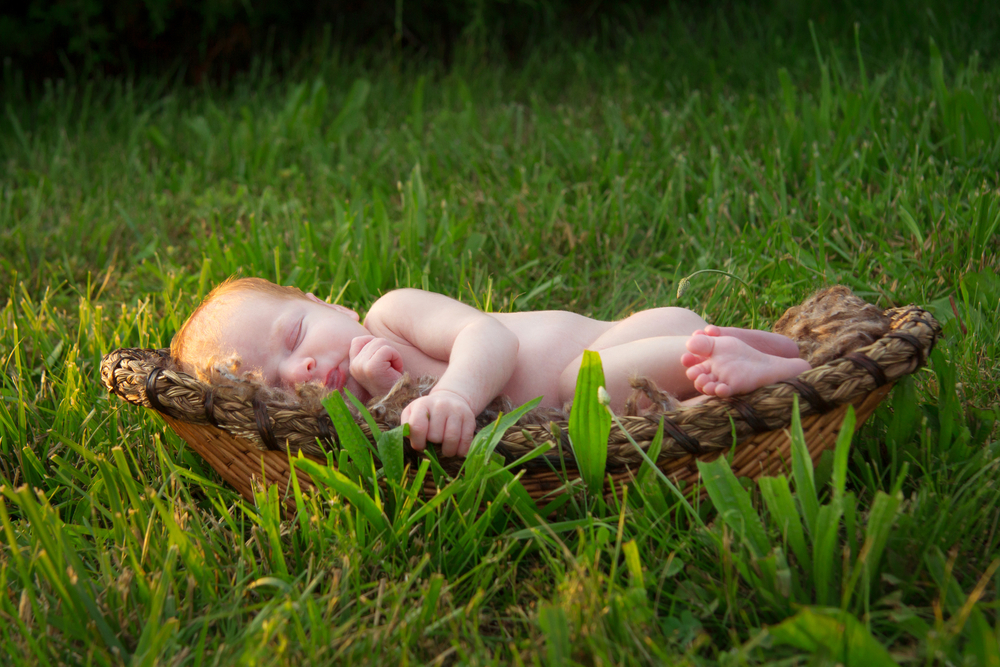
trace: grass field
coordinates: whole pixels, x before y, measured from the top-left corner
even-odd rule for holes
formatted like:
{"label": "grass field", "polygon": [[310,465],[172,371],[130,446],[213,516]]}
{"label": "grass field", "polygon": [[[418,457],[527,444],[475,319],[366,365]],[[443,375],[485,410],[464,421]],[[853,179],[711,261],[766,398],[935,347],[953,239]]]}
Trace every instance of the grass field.
{"label": "grass field", "polygon": [[[323,42],[259,63],[227,83],[195,88],[178,83],[184,75],[28,83],[5,68],[0,126],[0,524],[0,653],[12,664],[844,664],[1000,665],[1000,443],[994,423],[1000,410],[1000,15],[990,3],[885,3],[813,14],[800,7],[674,10],[579,40],[552,36],[514,62],[472,44],[448,67],[387,49],[349,57]],[[475,514],[480,477],[458,480],[449,502],[369,513],[324,490],[286,522],[274,493],[244,503],[156,417],[107,396],[96,377],[100,357],[118,346],[164,346],[210,286],[237,271],[299,286],[363,310],[381,293],[403,285],[430,288],[492,310],[562,308],[608,319],[656,305],[686,305],[718,324],[765,327],[816,288],[841,282],[881,307],[918,303],[936,314],[946,334],[929,366],[901,385],[851,443],[844,470],[831,461],[747,488],[752,504],[721,515],[710,499],[688,510],[655,478],[636,488],[626,507],[605,507],[580,496],[548,527],[505,512]],[[678,297],[679,280],[704,268],[732,273],[700,273]]]}

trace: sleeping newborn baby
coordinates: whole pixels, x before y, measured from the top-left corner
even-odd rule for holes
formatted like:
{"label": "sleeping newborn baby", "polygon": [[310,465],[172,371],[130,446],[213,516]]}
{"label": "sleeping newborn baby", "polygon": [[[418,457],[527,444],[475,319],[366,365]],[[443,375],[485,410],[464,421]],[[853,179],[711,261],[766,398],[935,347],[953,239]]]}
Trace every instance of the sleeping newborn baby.
{"label": "sleeping newborn baby", "polygon": [[441,443],[444,456],[465,455],[472,440],[476,416],[495,396],[506,395],[516,405],[542,396],[542,406],[561,407],[572,398],[584,349],[600,352],[613,409],[620,410],[630,392],[629,379],[640,374],[687,403],[746,392],[800,374],[812,366],[800,357],[797,343],[782,334],[709,325],[691,310],[673,307],[653,308],[610,323],[563,311],[485,313],[446,296],[416,289],[401,289],[387,293],[373,304],[362,323],[356,311],[256,277],[226,281],[214,289],[185,323],[172,342],[171,353],[184,369],[204,376],[220,364],[237,367],[239,372],[255,375],[268,385],[292,387],[301,383],[320,383],[330,390],[349,391],[363,401],[386,394],[405,371],[414,376],[430,375],[440,378],[428,394],[416,399],[403,410],[401,421],[410,425],[410,444],[419,451],[429,442]]}

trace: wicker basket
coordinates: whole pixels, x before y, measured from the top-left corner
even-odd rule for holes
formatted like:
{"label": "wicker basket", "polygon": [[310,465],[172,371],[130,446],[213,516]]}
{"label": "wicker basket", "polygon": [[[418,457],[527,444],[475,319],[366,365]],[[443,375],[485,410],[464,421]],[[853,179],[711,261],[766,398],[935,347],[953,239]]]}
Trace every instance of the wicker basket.
{"label": "wicker basket", "polygon": [[[885,311],[892,328],[878,341],[794,378],[727,399],[712,398],[696,406],[682,408],[654,417],[621,417],[622,426],[642,448],[649,447],[662,417],[665,431],[657,466],[676,481],[697,482],[696,460],[710,460],[731,449],[734,428],[738,441],[732,465],[736,474],[753,478],[783,471],[790,458],[789,426],[795,395],[799,397],[806,441],[814,460],[834,443],[848,405],[854,405],[859,428],[883,399],[897,379],[923,366],[940,333],[940,326],[925,310],[912,306]],[[308,410],[297,404],[267,404],[258,393],[209,386],[175,369],[167,350],[119,349],[105,356],[100,370],[105,388],[129,403],[158,410],[168,424],[228,482],[250,501],[254,482],[276,483],[284,495],[290,474],[289,450],[326,462],[312,453],[317,439],[336,448],[336,435],[329,417],[321,409]],[[579,476],[566,436],[566,423],[520,425],[509,430],[496,450],[512,461],[544,442],[553,443],[554,449],[530,462],[521,479],[531,496],[540,502]],[[617,485],[628,481],[643,461],[625,433],[613,426],[608,445],[606,493],[615,493]],[[302,471],[296,473],[305,490],[313,485]],[[428,480],[425,494],[434,494],[433,480]],[[371,438],[364,420],[358,423]]]}

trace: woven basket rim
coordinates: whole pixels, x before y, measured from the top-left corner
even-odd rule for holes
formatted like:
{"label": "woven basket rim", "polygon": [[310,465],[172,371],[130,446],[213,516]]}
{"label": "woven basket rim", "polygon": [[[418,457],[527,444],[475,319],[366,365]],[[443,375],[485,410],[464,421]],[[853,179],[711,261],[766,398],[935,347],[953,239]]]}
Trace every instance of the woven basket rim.
{"label": "woven basket rim", "polygon": [[[892,383],[924,365],[941,331],[938,322],[926,311],[914,305],[884,311],[891,323],[889,331],[875,342],[792,379],[769,385],[744,395],[728,398],[710,398],[703,403],[649,416],[619,416],[624,432],[614,424],[609,440],[607,466],[609,471],[640,466],[643,459],[630,442],[630,436],[644,449],[650,445],[662,420],[665,429],[658,464],[689,455],[702,456],[732,447],[734,431],[739,443],[757,434],[785,427],[790,423],[794,402],[799,399],[802,417],[826,413],[846,403],[854,402],[884,385]],[[210,424],[255,443],[259,449],[317,452],[316,441],[336,447],[336,435],[329,417],[321,410],[309,412],[300,405],[267,403],[262,392],[237,391],[226,387],[213,387],[174,368],[167,349],[122,348],[106,354],[101,363],[102,382],[109,391],[129,403],[154,409],[173,418],[193,424]],[[551,470],[554,466],[576,468],[568,441],[566,421],[543,424],[525,424],[508,430],[496,451],[512,462],[544,442],[554,444],[553,450],[527,465]],[[364,419],[357,422],[369,438],[374,437]],[[382,429],[393,425],[379,424]]]}

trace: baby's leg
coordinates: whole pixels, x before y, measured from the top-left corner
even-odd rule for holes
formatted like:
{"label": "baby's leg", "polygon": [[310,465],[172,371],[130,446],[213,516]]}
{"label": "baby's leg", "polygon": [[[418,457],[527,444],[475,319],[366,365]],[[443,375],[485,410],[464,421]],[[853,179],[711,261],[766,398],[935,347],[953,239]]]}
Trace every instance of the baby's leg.
{"label": "baby's leg", "polygon": [[720,327],[712,325],[706,325],[703,329],[695,332],[695,334],[702,334],[715,337],[724,336],[729,336],[737,338],[757,350],[771,355],[788,358],[799,358],[799,352],[797,344],[789,338],[783,335],[765,331],[730,327]]}
{"label": "baby's leg", "polygon": [[588,347],[598,351],[644,339],[678,336],[687,337],[696,331],[707,326],[705,320],[692,311],[684,308],[674,307],[662,307],[638,312],[623,320],[614,323],[611,327]]}
{"label": "baby's leg", "polygon": [[697,334],[690,337],[686,345],[688,352],[682,356],[681,361],[687,368],[686,375],[697,390],[705,394],[723,397],[745,393],[766,385],[795,376],[812,368],[806,360],[773,355],[758,350],[736,337]]}
{"label": "baby's leg", "polygon": [[[640,376],[652,379],[660,388],[673,394],[682,399],[694,397],[697,392],[680,360],[686,351],[686,343],[691,336],[664,336],[637,340],[599,350],[605,375],[605,386],[612,399],[612,408],[619,412],[632,391],[629,381],[632,376]],[[560,378],[560,402],[572,401],[574,393],[582,355],[571,362],[564,370]]]}
{"label": "baby's leg", "polygon": [[799,358],[799,350],[797,344],[791,339],[783,335],[767,331],[729,327],[717,327],[709,325],[704,328],[704,333],[715,336],[729,336],[737,338],[757,350],[770,355],[787,358]]}
{"label": "baby's leg", "polygon": [[781,357],[794,358],[799,356],[798,346],[793,341],[785,336],[771,332],[730,327],[719,327],[707,324],[705,320],[689,309],[677,307],[660,307],[636,313],[629,317],[616,323],[589,347],[597,351],[643,339],[676,336],[688,336],[699,330],[709,335],[720,336],[732,336],[738,338],[752,347],[765,353]]}

